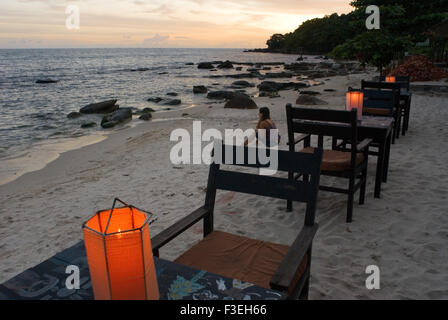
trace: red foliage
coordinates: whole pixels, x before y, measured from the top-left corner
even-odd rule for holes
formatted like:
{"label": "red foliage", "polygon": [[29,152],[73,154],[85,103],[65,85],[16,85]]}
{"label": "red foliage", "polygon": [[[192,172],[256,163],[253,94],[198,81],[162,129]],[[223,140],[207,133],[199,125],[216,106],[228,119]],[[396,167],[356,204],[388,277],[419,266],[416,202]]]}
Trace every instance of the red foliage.
{"label": "red foliage", "polygon": [[410,76],[410,81],[436,81],[440,80],[444,78],[448,78],[448,73],[442,69],[434,66],[432,62],[424,55],[415,55],[408,58],[389,73],[389,75],[394,76]]}

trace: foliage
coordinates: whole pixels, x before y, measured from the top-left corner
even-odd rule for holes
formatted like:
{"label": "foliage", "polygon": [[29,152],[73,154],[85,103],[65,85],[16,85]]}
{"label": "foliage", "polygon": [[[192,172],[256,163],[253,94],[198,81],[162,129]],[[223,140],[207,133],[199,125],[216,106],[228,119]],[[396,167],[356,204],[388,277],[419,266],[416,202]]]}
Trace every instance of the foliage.
{"label": "foliage", "polygon": [[338,46],[330,53],[330,56],[341,59],[357,59],[364,65],[369,64],[377,67],[380,71],[389,64],[392,60],[401,56],[406,49],[411,43],[408,37],[399,37],[383,31],[381,30],[372,30],[357,36],[353,39],[349,40]]}

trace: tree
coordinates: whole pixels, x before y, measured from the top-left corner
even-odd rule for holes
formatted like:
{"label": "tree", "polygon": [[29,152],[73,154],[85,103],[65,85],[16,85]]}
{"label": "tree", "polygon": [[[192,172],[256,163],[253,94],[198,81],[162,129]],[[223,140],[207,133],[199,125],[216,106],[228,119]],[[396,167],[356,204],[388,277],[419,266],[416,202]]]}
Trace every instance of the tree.
{"label": "tree", "polygon": [[384,67],[388,66],[392,60],[401,56],[411,44],[408,36],[400,37],[381,30],[372,30],[357,36],[353,39],[347,41],[343,44],[336,47],[330,54],[331,57],[342,59],[357,59],[364,65],[368,64],[377,67],[381,76]]}
{"label": "tree", "polygon": [[266,43],[269,49],[273,49],[273,50],[282,48],[284,45],[285,37],[281,34],[275,34],[271,36],[271,37]]}

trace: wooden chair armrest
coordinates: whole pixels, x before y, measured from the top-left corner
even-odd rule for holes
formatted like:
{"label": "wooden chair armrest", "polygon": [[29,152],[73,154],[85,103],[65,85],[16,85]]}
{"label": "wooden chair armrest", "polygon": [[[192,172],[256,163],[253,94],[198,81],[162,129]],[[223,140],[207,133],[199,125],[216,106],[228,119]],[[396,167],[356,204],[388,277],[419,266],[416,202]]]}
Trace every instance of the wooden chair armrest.
{"label": "wooden chair armrest", "polygon": [[365,139],[359,143],[356,147],[358,152],[363,150],[370,146],[370,145],[373,141],[373,139]]}
{"label": "wooden chair armrest", "polygon": [[[301,135],[296,138],[294,142],[294,146],[295,145],[299,143],[309,137],[310,137],[310,134],[303,134],[305,135]],[[290,145],[289,141],[288,143],[287,141],[287,145]]]}
{"label": "wooden chair armrest", "polygon": [[196,210],[179,221],[175,223],[175,224],[164,230],[151,239],[152,247],[153,251],[157,251],[166,244],[175,238],[186,230],[193,225],[202,219],[206,215],[211,211],[205,207],[201,207]]}
{"label": "wooden chair armrest", "polygon": [[[313,240],[318,228],[318,224],[316,223],[312,226],[305,226],[300,233],[288,251],[277,270],[271,279],[270,284],[272,290],[287,291],[293,281],[301,263],[307,252],[312,244]],[[307,258],[311,260],[311,257]]]}

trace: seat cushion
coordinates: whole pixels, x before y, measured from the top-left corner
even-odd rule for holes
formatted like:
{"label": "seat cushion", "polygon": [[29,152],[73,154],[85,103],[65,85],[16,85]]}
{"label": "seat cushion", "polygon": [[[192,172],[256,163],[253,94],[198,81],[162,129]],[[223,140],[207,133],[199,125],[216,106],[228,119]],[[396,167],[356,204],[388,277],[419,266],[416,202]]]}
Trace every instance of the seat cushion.
{"label": "seat cushion", "polygon": [[[231,234],[219,231],[214,231],[174,261],[177,263],[185,265],[229,278],[236,279],[256,285],[265,288],[270,288],[270,281],[290,247],[288,246],[271,243]],[[292,284],[293,285],[298,281],[306,270],[308,259],[306,255],[302,261]]]}
{"label": "seat cushion", "polygon": [[[391,115],[390,114],[390,109],[380,108],[364,108],[363,110],[363,114],[370,115],[387,116]],[[394,108],[394,112],[396,112],[396,110],[398,109]]]}
{"label": "seat cushion", "polygon": [[[334,150],[324,150],[321,168],[322,171],[346,171],[351,169],[351,152],[347,152]],[[356,164],[357,165],[361,164],[364,160],[364,153],[357,153]],[[315,148],[311,147],[306,148],[301,150],[301,152],[308,153],[314,153]]]}

